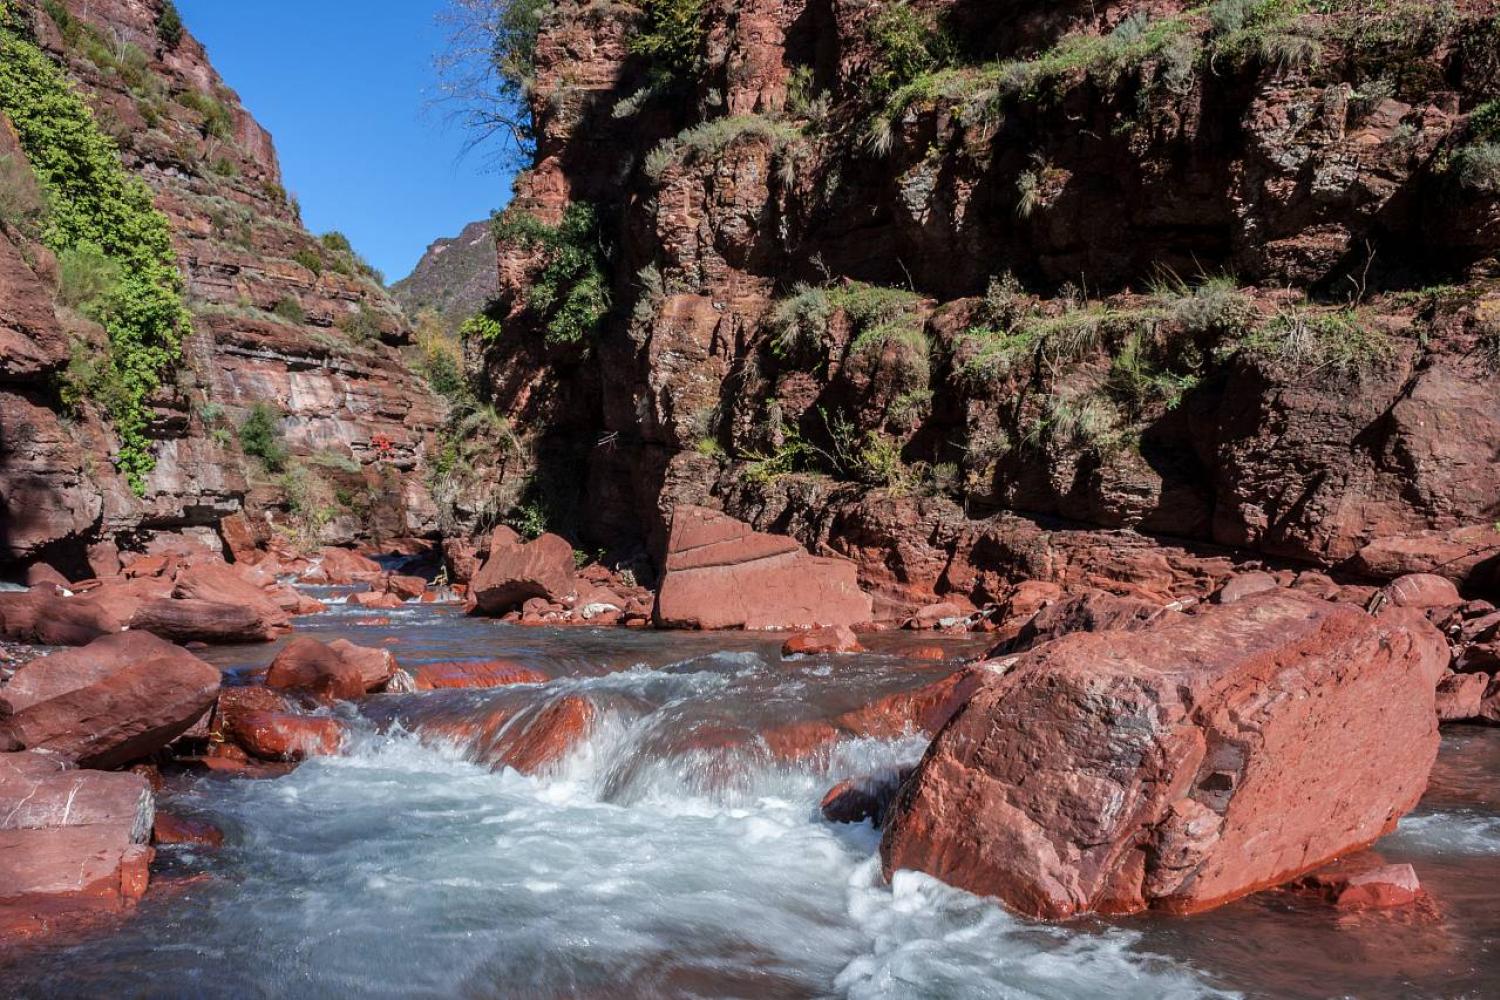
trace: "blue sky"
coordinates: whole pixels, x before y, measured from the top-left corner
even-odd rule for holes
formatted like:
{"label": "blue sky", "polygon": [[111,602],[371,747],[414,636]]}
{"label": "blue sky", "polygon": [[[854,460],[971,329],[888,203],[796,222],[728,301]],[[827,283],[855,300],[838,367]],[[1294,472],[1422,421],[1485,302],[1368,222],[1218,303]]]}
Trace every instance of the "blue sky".
{"label": "blue sky", "polygon": [[455,235],[466,223],[486,217],[509,198],[511,178],[496,172],[484,148],[462,156],[466,135],[427,106],[436,89],[432,57],[442,48],[446,32],[434,20],[443,0],[176,0],[185,22],[206,47],[217,70],[274,138],[288,189],[300,198],[305,224],[316,233],[338,228],[393,282],[408,274],[433,238]]}

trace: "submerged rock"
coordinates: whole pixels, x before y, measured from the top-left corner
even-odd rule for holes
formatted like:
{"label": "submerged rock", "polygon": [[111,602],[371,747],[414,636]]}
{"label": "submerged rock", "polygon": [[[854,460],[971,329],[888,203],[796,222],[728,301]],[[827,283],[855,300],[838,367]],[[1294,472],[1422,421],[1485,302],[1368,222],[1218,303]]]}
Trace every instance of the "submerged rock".
{"label": "submerged rock", "polygon": [[0,692],[0,749],[45,749],[84,766],[104,768],[116,767],[147,756],[181,736],[211,708],[220,688],[220,672],[190,653],[144,631],[105,637],[84,647],[52,654],[24,665]]}
{"label": "submerged rock", "polygon": [[872,599],[858,588],[856,565],[850,561],[810,556],[794,539],[757,532],[744,523],[708,508],[678,505],[674,512],[664,574],[657,597],[654,618],[664,627],[702,629],[737,629],[805,628],[838,625],[849,626],[871,620]]}
{"label": "submerged rock", "polygon": [[1161,623],[1148,631],[1069,635],[1034,650],[979,690],[937,738],[895,805],[882,845],[884,870],[916,869],[1035,917],[1063,918],[1086,912],[1126,913],[1152,908],[1191,913],[1290,880],[1388,833],[1421,796],[1438,749],[1433,692],[1448,652],[1441,635],[1417,617],[1373,618],[1356,609],[1281,590]]}
{"label": "submerged rock", "polygon": [[818,655],[853,654],[866,651],[854,631],[846,626],[830,626],[798,634],[787,640],[782,646],[781,653],[783,657]]}

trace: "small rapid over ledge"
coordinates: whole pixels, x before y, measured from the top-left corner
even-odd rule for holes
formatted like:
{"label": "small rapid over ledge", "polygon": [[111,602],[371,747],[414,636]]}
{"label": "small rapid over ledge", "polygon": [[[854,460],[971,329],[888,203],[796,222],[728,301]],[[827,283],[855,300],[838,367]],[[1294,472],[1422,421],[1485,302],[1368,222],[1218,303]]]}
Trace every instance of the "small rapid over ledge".
{"label": "small rapid over ledge", "polygon": [[[1500,930],[1500,910],[1481,888],[1500,873],[1500,799],[1488,778],[1500,763],[1500,738],[1484,729],[1450,733],[1427,803],[1380,847],[1389,858],[1420,861],[1433,911],[1331,918],[1273,893],[1183,922],[1154,919],[1037,924],[922,875],[900,872],[889,886],[880,878],[876,831],[868,824],[832,825],[819,816],[819,799],[835,781],[916,762],[927,737],[844,738],[808,753],[775,753],[756,732],[845,711],[860,697],[932,680],[934,667],[908,658],[906,636],[873,636],[870,656],[782,661],[775,637],[516,628],[416,606],[389,612],[390,625],[368,626],[353,606],[319,618],[308,633],[397,649],[404,663],[503,654],[554,679],[498,691],[449,691],[375,697],[347,716],[351,733],[343,756],[312,760],[276,781],[191,780],[163,796],[167,809],[213,821],[227,833],[222,852],[164,848],[165,871],[134,917],[109,933],[28,950],[4,971],[10,995],[616,997],[1078,997],[1323,996],[1331,988],[1358,996],[1451,995],[1478,988],[1500,969],[1486,942]],[[579,696],[598,708],[584,738],[533,777],[485,761],[486,744],[422,730],[436,719],[481,719],[507,698],[531,710]],[[275,650],[235,648],[207,654],[232,675],[261,667]]]}

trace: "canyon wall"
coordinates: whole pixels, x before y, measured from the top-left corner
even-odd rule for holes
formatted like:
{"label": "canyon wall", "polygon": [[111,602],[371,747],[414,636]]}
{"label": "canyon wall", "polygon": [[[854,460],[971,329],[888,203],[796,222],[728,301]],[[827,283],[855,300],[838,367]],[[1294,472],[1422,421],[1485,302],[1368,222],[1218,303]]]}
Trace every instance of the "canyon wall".
{"label": "canyon wall", "polygon": [[[373,541],[434,532],[437,512],[426,483],[424,456],[443,409],[413,370],[408,324],[378,278],[338,234],[315,238],[302,224],[295,198],[284,189],[272,140],[218,75],[203,48],[158,0],[70,0],[9,5],[15,35],[43,51],[84,98],[98,127],[111,137],[129,174],[144,180],[169,225],[192,329],[149,404],[148,434],[154,465],[136,490],[115,466],[121,445],[104,401],[68,392],[89,360],[107,350],[105,330],[62,301],[69,274],[37,234],[10,217],[0,229],[0,317],[5,337],[0,389],[0,493],[5,526],[0,559],[11,564],[46,558],[73,574],[107,570],[116,547],[221,546],[224,523],[234,546],[283,536],[298,543]],[[27,150],[8,120],[0,123],[7,186],[27,183]],[[247,447],[244,426],[258,409],[268,430]]]}
{"label": "canyon wall", "polygon": [[867,2],[852,0],[707,0],[697,21],[662,44],[671,5],[560,2],[543,19],[531,89],[536,153],[500,226],[500,297],[467,348],[469,370],[506,429],[460,469],[459,519],[502,497],[590,545],[660,564],[670,508],[681,502],[720,508],[762,529],[794,534],[814,551],[851,556],[888,611],[935,600],[994,602],[1018,576],[1168,593],[1202,590],[1237,561],[1326,570],[1357,580],[1432,568],[1478,590],[1495,585],[1500,514],[1500,23],[1495,3],[1294,4]]}

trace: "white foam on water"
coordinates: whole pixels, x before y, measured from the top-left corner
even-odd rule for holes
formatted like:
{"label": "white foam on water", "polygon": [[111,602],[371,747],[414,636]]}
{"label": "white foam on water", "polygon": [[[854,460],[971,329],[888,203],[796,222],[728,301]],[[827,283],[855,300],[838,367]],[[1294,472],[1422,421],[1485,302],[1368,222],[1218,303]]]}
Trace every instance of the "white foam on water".
{"label": "white foam on water", "polygon": [[1461,810],[1453,810],[1408,816],[1401,821],[1396,831],[1381,842],[1383,846],[1396,847],[1424,854],[1467,855],[1500,855],[1500,816]]}
{"label": "white foam on water", "polygon": [[[905,872],[888,888],[878,878],[877,833],[868,825],[834,826],[819,819],[816,804],[832,779],[915,761],[923,741],[848,741],[821,765],[804,768],[761,764],[729,787],[706,789],[680,760],[634,769],[628,805],[600,798],[639,743],[642,720],[614,715],[549,779],[468,765],[454,750],[426,747],[405,733],[359,735],[348,757],[311,761],[280,781],[207,784],[189,803],[219,817],[230,832],[226,875],[193,899],[143,914],[100,948],[170,996],[204,982],[235,983],[244,995],[475,996],[518,997],[608,996],[1087,997],[1180,997],[1217,995],[1190,970],[1139,952],[1132,934],[1086,933],[1018,921],[990,903]],[[119,966],[74,955],[46,984],[56,993],[89,987],[80,970]],[[643,671],[634,683],[658,683]]]}

